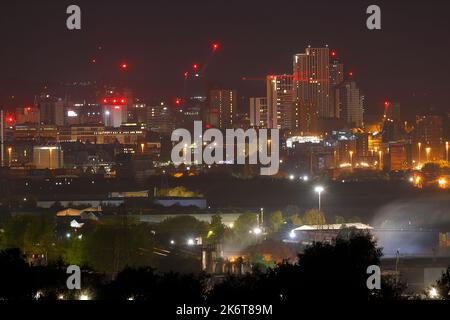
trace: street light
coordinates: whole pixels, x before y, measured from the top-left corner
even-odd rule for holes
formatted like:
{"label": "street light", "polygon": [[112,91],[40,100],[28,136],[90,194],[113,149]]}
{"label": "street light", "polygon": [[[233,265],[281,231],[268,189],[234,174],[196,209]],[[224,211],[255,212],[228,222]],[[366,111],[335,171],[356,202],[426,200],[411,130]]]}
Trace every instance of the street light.
{"label": "street light", "polygon": [[79,300],[90,300],[90,296],[86,293],[82,293],[79,297]]}
{"label": "street light", "polygon": [[450,142],[446,141],[446,160],[448,163],[449,160],[449,156],[448,158],[449,152],[449,143]]}
{"label": "street light", "polygon": [[426,154],[427,162],[429,162],[430,155],[431,149],[432,148],[428,147],[426,149]]}
{"label": "street light", "polygon": [[325,189],[321,186],[316,186],[314,190],[317,194],[318,192],[318,209],[320,212],[321,208],[321,194],[324,190]]}
{"label": "street light", "polygon": [[11,167],[11,159],[12,149],[10,146],[8,149],[8,153],[9,167]]}
{"label": "street light", "polygon": [[428,291],[428,296],[432,299],[437,299],[439,298],[439,294],[438,291],[435,287],[431,287]]}
{"label": "street light", "polygon": [[353,151],[349,151],[350,158],[350,162],[352,169],[353,167]]}
{"label": "street light", "polygon": [[419,141],[418,146],[418,164],[420,167],[421,161],[421,144]]}
{"label": "street light", "polygon": [[255,235],[258,235],[262,233],[262,229],[260,227],[256,227],[252,230]]}
{"label": "street light", "polygon": [[144,143],[141,143],[140,147],[141,145],[141,153],[144,153],[144,149],[145,145]]}
{"label": "street light", "polygon": [[379,162],[380,170],[384,169],[383,168],[382,163],[382,151],[381,150],[377,153],[379,153]]}

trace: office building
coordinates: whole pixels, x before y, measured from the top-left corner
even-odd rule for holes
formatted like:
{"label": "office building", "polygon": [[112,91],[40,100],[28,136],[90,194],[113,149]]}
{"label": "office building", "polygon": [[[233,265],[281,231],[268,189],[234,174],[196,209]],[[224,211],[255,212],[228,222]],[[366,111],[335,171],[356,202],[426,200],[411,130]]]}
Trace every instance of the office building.
{"label": "office building", "polygon": [[249,99],[250,115],[250,127],[268,128],[272,128],[272,124],[269,120],[268,115],[268,106],[266,97],[253,97]]}
{"label": "office building", "polygon": [[318,118],[329,118],[334,116],[334,112],[330,111],[330,77],[329,48],[313,48],[307,47],[304,53],[294,55],[293,70],[295,113],[297,117],[295,124],[300,132],[317,132],[317,122]]}
{"label": "office building", "polygon": [[237,99],[236,90],[214,89],[210,91],[209,98],[209,108],[207,118],[207,123],[213,127],[224,129],[233,128],[234,124],[234,116],[236,112],[237,104]]}
{"label": "office building", "polygon": [[294,97],[293,75],[285,75],[271,75],[267,76],[266,81],[268,111],[268,115],[271,128],[286,129],[295,129],[295,120]]}
{"label": "office building", "polygon": [[344,80],[344,67],[340,60],[336,58],[336,52],[332,51],[330,55],[331,59],[329,71],[330,81],[330,97],[329,101],[330,103],[329,116],[332,118],[340,118],[339,100],[338,102],[335,95],[336,89]]}
{"label": "office building", "polygon": [[170,107],[166,105],[166,103],[162,102],[159,104],[147,106],[147,116],[146,123],[148,130],[159,133],[170,134],[175,127],[173,116]]}
{"label": "office building", "polygon": [[338,87],[335,92],[335,96],[338,102],[339,110],[341,118],[343,118],[349,126],[354,127],[362,127],[363,123],[364,103],[364,97],[360,93],[360,91],[356,84],[355,80],[346,80],[340,85]]}

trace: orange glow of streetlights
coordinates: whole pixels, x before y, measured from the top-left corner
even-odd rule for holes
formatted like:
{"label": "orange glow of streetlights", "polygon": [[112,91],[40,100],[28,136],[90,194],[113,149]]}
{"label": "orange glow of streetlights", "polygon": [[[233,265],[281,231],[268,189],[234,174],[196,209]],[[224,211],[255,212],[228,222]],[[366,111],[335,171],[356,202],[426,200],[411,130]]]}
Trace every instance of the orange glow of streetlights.
{"label": "orange glow of streetlights", "polygon": [[324,190],[324,187],[319,185],[314,188],[314,190],[318,195],[318,209],[320,212],[321,208],[321,194]]}
{"label": "orange glow of streetlights", "polygon": [[10,147],[6,150],[8,150],[8,157],[9,163],[9,167],[11,167],[11,161],[12,161],[11,157],[12,153],[12,148]]}
{"label": "orange glow of streetlights", "polygon": [[420,167],[421,161],[421,144],[419,141],[418,146],[418,164]]}
{"label": "orange glow of streetlights", "polygon": [[438,184],[439,188],[445,189],[446,188],[447,188],[448,181],[447,180],[445,177],[440,177],[438,180]]}
{"label": "orange glow of streetlights", "polygon": [[449,154],[449,143],[450,142],[446,141],[446,159],[447,163],[449,160],[449,156],[448,158]]}
{"label": "orange glow of streetlights", "polygon": [[431,149],[432,148],[428,147],[426,149],[426,157],[428,163],[430,159],[430,155]]}
{"label": "orange glow of streetlights", "polygon": [[379,157],[379,163],[380,169],[381,171],[383,167],[382,160],[382,151],[380,151],[382,150],[378,151]]}

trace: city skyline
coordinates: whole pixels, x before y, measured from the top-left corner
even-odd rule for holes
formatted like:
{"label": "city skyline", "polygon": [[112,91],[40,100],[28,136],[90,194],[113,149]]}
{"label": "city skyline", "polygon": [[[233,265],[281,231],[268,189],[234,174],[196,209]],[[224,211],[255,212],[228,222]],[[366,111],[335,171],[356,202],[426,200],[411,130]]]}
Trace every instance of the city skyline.
{"label": "city skyline", "polygon": [[[247,0],[55,1],[17,0],[2,6],[0,17],[0,277],[0,306],[17,301],[45,300],[44,306],[72,300],[114,301],[115,306],[142,300],[150,314],[195,315],[247,316],[277,315],[292,308],[297,316],[305,311],[300,303],[354,301],[376,302],[450,300],[450,66],[448,38],[450,2],[380,1],[375,4],[366,0],[341,2],[328,0],[266,1]],[[36,301],[33,315],[47,315]]]}
{"label": "city skyline", "polygon": [[[65,27],[65,3],[57,5],[49,2],[38,5],[19,0],[20,5],[9,5],[0,24],[0,34],[7,45],[1,54],[0,103],[6,108],[32,103],[33,96],[47,85],[50,89],[61,83],[88,81],[113,82],[135,88],[138,95],[145,98],[168,99],[182,95],[183,85],[183,74],[195,64],[208,64],[206,78],[228,89],[235,89],[240,97],[238,110],[247,112],[248,97],[264,95],[265,81],[241,81],[242,77],[264,78],[269,74],[290,74],[292,70],[292,57],[309,45],[313,47],[329,46],[344,63],[346,73],[351,72],[366,97],[366,114],[382,114],[384,100],[401,102],[406,118],[431,108],[443,112],[447,110],[448,92],[444,89],[449,83],[444,71],[450,67],[446,54],[448,45],[437,39],[443,36],[448,22],[439,12],[445,12],[445,3],[435,3],[444,10],[425,10],[413,3],[380,4],[385,11],[382,30],[370,32],[365,26],[365,4],[339,6],[335,4],[324,5],[328,1],[320,1],[316,4],[302,3],[291,5],[292,11],[281,11],[287,4],[282,2],[273,13],[252,1],[239,5],[235,2],[217,2],[210,6],[203,2],[172,5],[158,3],[149,6],[138,1],[126,7],[120,2],[106,6],[99,3],[80,2],[83,25],[80,31],[68,31]],[[442,27],[434,29],[424,23],[408,23],[408,17],[419,17],[425,22],[431,18]],[[287,25],[279,32],[273,31],[265,24],[267,20]],[[435,43],[434,59],[428,59],[426,63],[418,63]],[[213,58],[209,57],[212,43],[221,44]],[[298,8],[302,8],[306,15],[299,14],[294,28],[293,16]],[[316,24],[319,11],[329,18]],[[126,63],[128,71],[121,73],[120,65]],[[415,40],[415,45],[405,43],[408,38]],[[26,3],[28,12],[18,8]],[[161,21],[158,12],[169,18]],[[95,37],[90,34],[91,28],[97,31]],[[122,23],[114,23],[118,18]],[[439,62],[442,66],[434,67]]]}

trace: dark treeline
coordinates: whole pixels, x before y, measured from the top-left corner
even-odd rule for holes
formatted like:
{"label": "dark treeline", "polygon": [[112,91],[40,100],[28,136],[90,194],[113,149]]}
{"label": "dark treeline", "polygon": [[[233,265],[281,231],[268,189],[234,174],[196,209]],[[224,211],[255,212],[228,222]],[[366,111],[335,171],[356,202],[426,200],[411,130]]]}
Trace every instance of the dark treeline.
{"label": "dark treeline", "polygon": [[[240,276],[231,275],[219,280],[207,274],[198,274],[160,273],[151,268],[124,268],[112,281],[104,275],[87,270],[82,271],[81,290],[68,290],[66,286],[66,265],[54,264],[44,267],[37,267],[28,265],[19,249],[8,249],[0,252],[0,300],[63,299],[78,299],[81,294],[88,295],[90,299],[103,300],[138,300],[154,302],[189,303],[267,303],[292,305],[302,300],[315,299],[351,299],[364,301],[382,299],[395,300],[404,299],[405,285],[396,279],[388,276],[381,276],[381,290],[369,290],[366,283],[368,277],[367,270],[368,265],[379,265],[381,252],[369,235],[355,233],[350,236],[340,237],[332,244],[317,243],[306,249],[295,263],[284,262],[264,272],[255,268],[252,273]],[[450,287],[449,270],[436,285],[439,292],[443,298],[447,298]]]}

